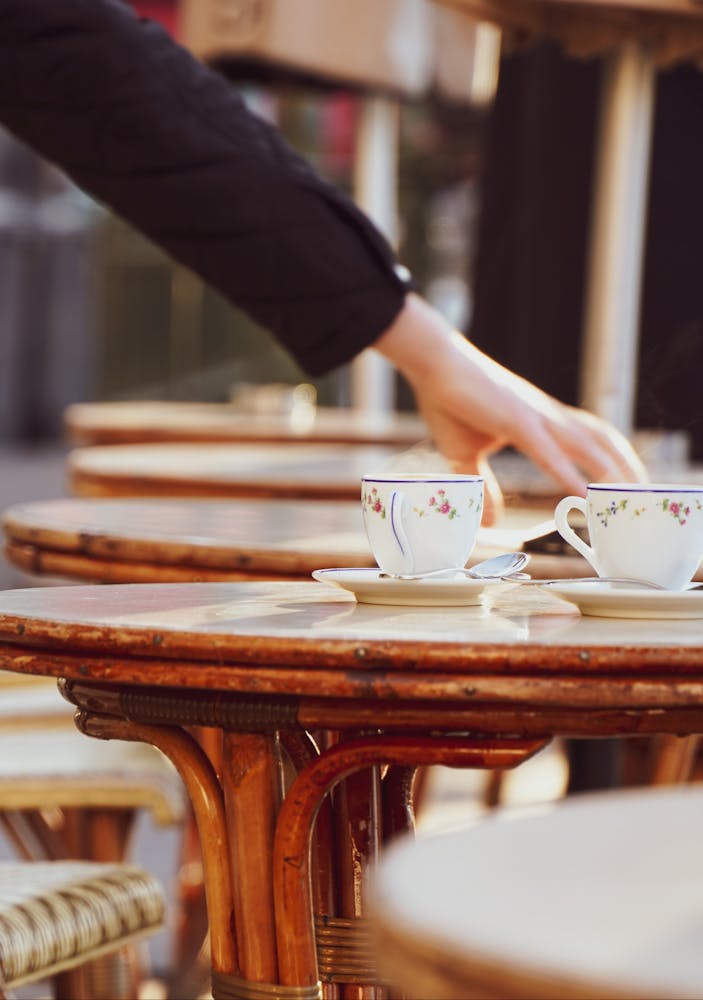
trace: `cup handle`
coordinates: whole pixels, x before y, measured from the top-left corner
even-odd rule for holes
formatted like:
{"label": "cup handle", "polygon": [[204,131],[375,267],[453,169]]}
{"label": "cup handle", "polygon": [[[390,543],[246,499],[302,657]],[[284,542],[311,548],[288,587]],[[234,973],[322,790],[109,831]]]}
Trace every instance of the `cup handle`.
{"label": "cup handle", "polygon": [[558,503],[555,509],[554,518],[557,530],[562,537],[566,541],[582,555],[596,571],[600,576],[600,572],[593,549],[580,538],[568,523],[568,516],[571,510],[576,509],[587,516],[587,505],[585,499],[579,496],[567,496]]}
{"label": "cup handle", "polygon": [[402,515],[406,501],[404,492],[397,490],[391,492],[389,505],[391,526],[393,536],[404,560],[403,573],[414,573],[414,559],[403,524]]}

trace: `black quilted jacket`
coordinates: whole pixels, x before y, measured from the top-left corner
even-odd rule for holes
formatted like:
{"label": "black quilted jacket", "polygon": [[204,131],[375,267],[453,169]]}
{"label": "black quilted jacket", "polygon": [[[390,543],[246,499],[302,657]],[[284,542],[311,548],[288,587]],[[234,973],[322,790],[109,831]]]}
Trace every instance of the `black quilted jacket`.
{"label": "black quilted jacket", "polygon": [[84,189],[124,217],[272,331],[311,375],[325,372],[352,358],[394,320],[405,297],[407,285],[385,240],[351,201],[319,178],[270,126],[248,112],[232,86],[221,75],[209,70],[174,43],[158,25],[138,19],[121,0],[0,0],[0,121],[49,160],[59,165]]}

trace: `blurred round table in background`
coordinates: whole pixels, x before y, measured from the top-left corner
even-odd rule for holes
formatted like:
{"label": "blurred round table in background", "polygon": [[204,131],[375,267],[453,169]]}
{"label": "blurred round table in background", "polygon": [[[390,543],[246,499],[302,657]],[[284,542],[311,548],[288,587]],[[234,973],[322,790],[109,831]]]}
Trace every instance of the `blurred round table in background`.
{"label": "blurred round table in background", "polygon": [[410,447],[426,437],[427,431],[423,421],[417,415],[393,412],[371,413],[344,407],[293,407],[289,413],[244,412],[227,403],[148,401],[75,403],[64,411],[64,426],[70,441],[80,445],[153,443],[162,442],[265,442],[299,441],[323,443],[386,445],[401,449]]}
{"label": "blurred round table in background", "polygon": [[[94,496],[265,497],[283,499],[316,499],[359,500],[362,476],[372,472],[428,472],[449,470],[445,459],[427,443],[399,451],[397,447],[380,444],[330,444],[292,441],[285,443],[244,442],[224,443],[178,442],[92,446],[74,449],[67,457],[69,483],[76,496]],[[547,516],[564,493],[560,486],[522,455],[506,450],[491,458],[491,465],[503,490],[507,507],[531,507]]]}
{"label": "blurred round table in background", "polygon": [[375,566],[362,526],[360,502],[289,501],[271,500],[123,499],[61,499],[15,505],[4,512],[2,521],[8,559],[21,569],[32,573],[107,582],[165,582],[280,578],[309,576],[313,570],[326,566]]}
{"label": "blurred round table in background", "polygon": [[[277,500],[119,499],[88,499],[78,498],[16,504],[2,513],[6,557],[17,567],[30,574],[112,583],[209,581],[307,577],[317,568],[375,566],[363,528],[360,501]],[[535,519],[534,510],[507,511],[500,528],[481,528],[471,563],[500,552],[521,549],[530,536],[550,526]],[[591,571],[580,557],[535,555],[529,565],[533,574],[547,576],[557,571],[583,573]]]}
{"label": "blurred round table in background", "polygon": [[298,443],[280,444],[246,443],[222,444],[167,443],[99,446],[76,449],[68,455],[68,473],[73,492],[80,496],[112,497],[123,496],[234,497],[295,499],[360,500],[361,477],[369,472],[386,470],[398,451],[390,446]]}

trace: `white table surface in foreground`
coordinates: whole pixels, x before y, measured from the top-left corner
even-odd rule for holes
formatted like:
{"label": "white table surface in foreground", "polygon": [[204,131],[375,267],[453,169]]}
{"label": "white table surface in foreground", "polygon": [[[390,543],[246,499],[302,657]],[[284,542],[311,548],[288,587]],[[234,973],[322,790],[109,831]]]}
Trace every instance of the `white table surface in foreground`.
{"label": "white table surface in foreground", "polygon": [[703,829],[703,789],[693,786],[673,789],[651,789],[575,797],[559,805],[511,812],[469,827],[394,846],[384,856],[371,884],[382,959],[390,979],[414,997],[425,997],[434,975],[445,984],[434,996],[463,998],[482,986],[486,998],[567,998],[674,997],[699,998],[703,990],[703,952],[699,946],[703,929],[703,857],[699,848]]}

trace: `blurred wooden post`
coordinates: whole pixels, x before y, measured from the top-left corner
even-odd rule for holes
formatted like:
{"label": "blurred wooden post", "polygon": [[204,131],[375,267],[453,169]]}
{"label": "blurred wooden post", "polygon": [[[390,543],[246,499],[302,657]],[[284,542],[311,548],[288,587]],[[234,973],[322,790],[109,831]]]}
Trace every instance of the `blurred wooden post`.
{"label": "blurred wooden post", "polygon": [[636,395],[641,291],[656,72],[654,59],[648,47],[633,40],[625,42],[607,59],[602,87],[600,120],[585,306],[581,396],[583,405],[610,421],[628,436],[633,430]]}
{"label": "blurred wooden post", "polygon": [[[358,127],[353,180],[355,200],[394,246],[397,236],[397,194],[399,107],[397,100],[385,97],[373,96],[364,98],[361,108]],[[395,401],[394,370],[386,360],[374,351],[366,350],[351,364],[351,405],[361,411],[382,413],[393,409]]]}

